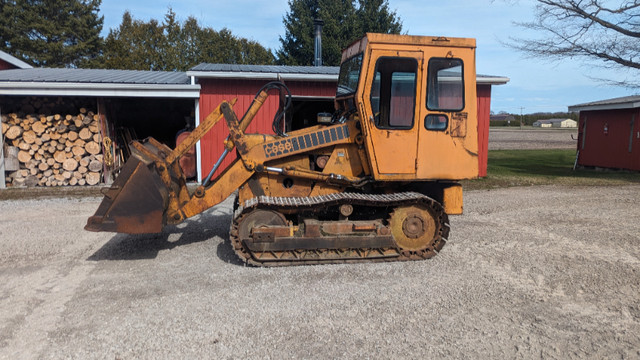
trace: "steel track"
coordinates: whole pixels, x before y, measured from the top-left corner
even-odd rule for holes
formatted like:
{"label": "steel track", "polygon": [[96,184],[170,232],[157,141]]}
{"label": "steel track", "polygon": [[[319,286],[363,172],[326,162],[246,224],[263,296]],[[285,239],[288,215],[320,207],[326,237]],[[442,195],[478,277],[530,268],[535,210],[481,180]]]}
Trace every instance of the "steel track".
{"label": "steel track", "polygon": [[[276,197],[262,196],[250,199],[239,205],[235,212],[230,231],[231,245],[238,256],[246,263],[257,266],[284,266],[313,264],[346,263],[367,261],[372,262],[417,260],[430,258],[436,255],[445,244],[449,234],[449,224],[448,217],[441,205],[434,200],[422,194],[413,192],[381,194],[341,193],[312,197]],[[262,253],[250,252],[244,245],[238,235],[238,229],[245,216],[255,209],[273,210],[284,213],[322,213],[343,204],[347,204],[377,208],[386,211],[385,221],[389,219],[390,215],[394,208],[401,206],[420,205],[428,210],[429,214],[424,216],[433,216],[437,227],[434,238],[422,249],[415,251],[406,250],[397,246],[384,248],[370,249],[349,248],[341,249],[302,249],[274,252],[266,252]]]}

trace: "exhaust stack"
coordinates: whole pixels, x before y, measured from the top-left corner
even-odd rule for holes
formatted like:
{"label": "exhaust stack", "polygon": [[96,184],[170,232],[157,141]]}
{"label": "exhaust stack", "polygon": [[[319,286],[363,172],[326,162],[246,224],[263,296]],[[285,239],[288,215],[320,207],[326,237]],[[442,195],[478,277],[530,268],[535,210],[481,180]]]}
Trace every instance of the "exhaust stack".
{"label": "exhaust stack", "polygon": [[314,66],[322,66],[322,30],[324,23],[324,21],[320,19],[314,19],[314,30],[315,34],[314,47]]}

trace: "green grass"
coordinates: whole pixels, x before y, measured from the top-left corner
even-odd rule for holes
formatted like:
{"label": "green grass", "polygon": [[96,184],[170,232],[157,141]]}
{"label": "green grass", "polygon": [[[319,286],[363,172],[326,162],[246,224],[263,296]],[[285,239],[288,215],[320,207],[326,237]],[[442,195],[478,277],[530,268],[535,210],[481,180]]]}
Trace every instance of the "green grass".
{"label": "green grass", "polygon": [[465,181],[464,184],[467,189],[483,189],[516,186],[547,185],[551,184],[581,186],[608,185],[619,185],[640,184],[640,173],[614,170],[608,171],[585,169],[572,170],[575,160],[575,150],[501,150],[497,151],[489,151],[487,177],[475,180]]}

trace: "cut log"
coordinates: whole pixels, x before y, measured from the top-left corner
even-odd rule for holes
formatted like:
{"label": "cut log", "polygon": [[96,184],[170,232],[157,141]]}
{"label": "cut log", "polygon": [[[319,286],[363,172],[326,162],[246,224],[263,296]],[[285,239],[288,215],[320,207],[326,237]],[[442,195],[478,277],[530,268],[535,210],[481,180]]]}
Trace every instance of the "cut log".
{"label": "cut log", "polygon": [[85,179],[87,184],[90,185],[95,185],[99,183],[100,181],[100,174],[96,172],[90,172],[86,174]]}
{"label": "cut log", "polygon": [[25,131],[22,135],[24,141],[30,144],[33,144],[35,141],[37,137],[36,133],[32,130],[28,130],[30,131]]}
{"label": "cut log", "polygon": [[53,166],[56,162],[57,161],[53,158],[48,158],[46,161],[49,166]]}
{"label": "cut log", "polygon": [[101,141],[101,135],[99,134],[94,134],[92,139],[93,139],[94,142],[100,143]]}
{"label": "cut log", "polygon": [[74,155],[77,156],[81,156],[85,154],[86,152],[84,148],[85,147],[77,146],[73,146],[71,150]]}
{"label": "cut log", "polygon": [[72,158],[67,158],[63,163],[63,169],[67,171],[75,171],[78,166],[78,162]]}
{"label": "cut log", "polygon": [[45,124],[44,124],[39,121],[37,122],[36,122],[32,125],[32,129],[37,135],[41,135],[46,129],[46,128]]}
{"label": "cut log", "polygon": [[93,135],[93,133],[87,128],[82,128],[78,134],[81,139],[86,141],[90,139]]}
{"label": "cut log", "polygon": [[64,151],[56,151],[54,154],[54,158],[56,162],[61,163],[62,163],[67,159],[66,155]]}
{"label": "cut log", "polygon": [[102,169],[102,164],[100,161],[94,160],[92,161],[91,161],[88,167],[89,170],[93,172],[100,172]]}
{"label": "cut log", "polygon": [[68,131],[68,140],[73,141],[77,140],[78,138],[78,133],[74,131],[70,131],[69,133]]}
{"label": "cut log", "polygon": [[38,169],[43,172],[49,169],[49,164],[48,166],[46,162],[42,162],[38,165]]}
{"label": "cut log", "polygon": [[44,132],[46,133],[42,134],[41,139],[43,142],[47,142],[51,140],[51,137],[49,133],[48,132]]}
{"label": "cut log", "polygon": [[4,135],[10,127],[10,125],[4,122],[2,122],[1,125],[1,130],[2,128],[1,132],[3,136]]}
{"label": "cut log", "polygon": [[85,145],[85,150],[90,154],[95,155],[100,153],[101,151],[101,147],[98,143],[91,141]]}
{"label": "cut log", "polygon": [[22,135],[23,131],[23,129],[19,126],[14,125],[14,126],[9,127],[5,134],[5,137],[12,140],[17,138]]}
{"label": "cut log", "polygon": [[69,180],[69,185],[74,186],[78,184],[78,179],[75,177],[71,177]]}
{"label": "cut log", "polygon": [[67,180],[68,180],[72,178],[72,172],[68,171],[64,171],[62,174],[62,175],[66,181]]}
{"label": "cut log", "polygon": [[87,167],[83,166],[79,166],[77,171],[81,174],[85,175],[88,171]]}
{"label": "cut log", "polygon": [[21,150],[27,151],[30,150],[31,147],[30,144],[29,144],[25,142],[20,142],[18,148]]}
{"label": "cut log", "polygon": [[32,157],[27,151],[21,150],[18,153],[18,158],[19,162],[24,163],[25,163],[29,162],[32,158]]}
{"label": "cut log", "polygon": [[89,164],[91,160],[94,160],[90,157],[88,156],[83,158],[79,161],[79,165],[84,167],[88,167]]}

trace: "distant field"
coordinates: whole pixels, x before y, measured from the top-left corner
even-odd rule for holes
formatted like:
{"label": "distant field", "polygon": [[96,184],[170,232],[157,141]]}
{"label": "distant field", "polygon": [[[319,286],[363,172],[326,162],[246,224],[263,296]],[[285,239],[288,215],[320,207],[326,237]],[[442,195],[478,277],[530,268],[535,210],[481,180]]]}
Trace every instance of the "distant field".
{"label": "distant field", "polygon": [[536,149],[575,149],[577,136],[578,129],[545,129],[526,127],[522,130],[518,128],[513,128],[491,127],[489,135],[489,150],[513,150]]}
{"label": "distant field", "polygon": [[640,174],[636,172],[617,171],[573,170],[576,154],[575,150],[559,149],[549,150],[497,150],[489,151],[488,162],[488,176],[485,178],[463,182],[467,189],[481,189],[501,187],[540,185],[573,185],[577,186],[612,185],[627,185],[640,183]]}

